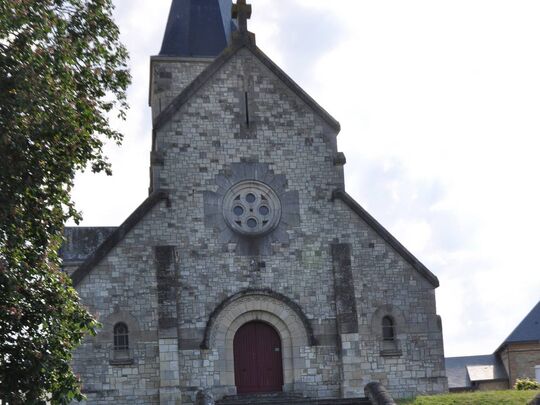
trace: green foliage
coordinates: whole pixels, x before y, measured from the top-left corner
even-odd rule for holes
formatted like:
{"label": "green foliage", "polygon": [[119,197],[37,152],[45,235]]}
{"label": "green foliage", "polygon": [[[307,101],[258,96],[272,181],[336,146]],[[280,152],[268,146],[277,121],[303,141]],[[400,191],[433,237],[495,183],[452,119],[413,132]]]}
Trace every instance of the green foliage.
{"label": "green foliage", "polygon": [[523,405],[532,400],[539,391],[526,391],[503,390],[499,391],[482,391],[463,393],[457,393],[437,395],[427,396],[420,396],[415,399],[396,401],[401,405]]}
{"label": "green foliage", "polygon": [[535,380],[528,378],[524,378],[522,379],[517,379],[515,384],[514,387],[516,390],[540,390],[540,383]]}
{"label": "green foliage", "polygon": [[73,399],[81,399],[80,384],[70,368],[71,353],[86,333],[93,333],[97,324],[81,305],[68,277],[59,270],[59,259],[56,253],[60,243],[64,223],[68,218],[81,219],[70,198],[75,173],[90,165],[94,171],[111,172],[102,150],[104,140],[111,139],[119,143],[123,137],[109,126],[108,114],[115,112],[123,119],[127,108],[125,93],[130,79],[127,67],[127,52],[120,43],[118,29],[112,19],[112,0],[0,0],[0,317],[0,399],[11,404],[39,404],[46,400],[56,404],[68,403]]}

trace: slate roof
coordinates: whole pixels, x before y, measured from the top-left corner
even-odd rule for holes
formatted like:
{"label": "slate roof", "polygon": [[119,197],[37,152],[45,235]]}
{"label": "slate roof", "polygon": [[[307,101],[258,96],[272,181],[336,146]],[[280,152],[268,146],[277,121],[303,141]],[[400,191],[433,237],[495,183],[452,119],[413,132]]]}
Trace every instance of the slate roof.
{"label": "slate roof", "polygon": [[231,8],[232,4],[231,0],[172,0],[171,7],[160,54],[162,56],[201,57],[217,57],[228,45],[232,32],[237,28],[232,20]]}
{"label": "slate roof", "polygon": [[64,230],[64,236],[65,240],[59,252],[64,262],[82,262],[91,254],[95,251],[100,244],[117,228],[115,227],[66,227]]}
{"label": "slate roof", "polygon": [[478,381],[503,380],[508,378],[504,367],[498,356],[494,354],[489,355],[456,357],[445,358],[445,362],[446,372],[448,379],[449,388],[466,388],[471,387],[471,381]]}
{"label": "slate roof", "polygon": [[497,352],[504,348],[508,343],[531,342],[540,342],[540,300],[536,305],[506,339],[497,350]]}

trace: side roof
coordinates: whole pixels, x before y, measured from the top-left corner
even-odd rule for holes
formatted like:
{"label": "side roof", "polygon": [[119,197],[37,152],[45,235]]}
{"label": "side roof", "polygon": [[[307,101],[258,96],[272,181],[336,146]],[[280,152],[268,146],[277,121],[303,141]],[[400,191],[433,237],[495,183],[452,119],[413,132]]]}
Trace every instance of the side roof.
{"label": "side roof", "polygon": [[540,342],[540,300],[536,305],[511,333],[496,351],[497,353],[504,348],[507,344],[525,342]]}
{"label": "side roof", "polygon": [[341,200],[354,212],[363,220],[384,240],[393,248],[415,269],[429,282],[436,288],[440,285],[437,277],[410,252],[387,230],[372,216],[362,207],[347,193],[341,189],[336,189],[333,193],[332,198]]}
{"label": "side roof", "polygon": [[240,34],[237,32],[233,37],[232,43],[194,80],[177,96],[171,102],[154,120],[153,126],[155,131],[167,123],[182,106],[205,84],[219,71],[221,67],[235,55],[240,49],[244,48],[248,49],[271,71],[290,89],[332,128],[338,133],[340,130],[340,124],[323,108],[297,84],[265,54],[255,45],[254,35],[250,33]]}
{"label": "side roof", "polygon": [[[445,358],[445,365],[449,388],[466,388],[471,386],[470,381],[502,380],[507,379],[507,375],[504,367],[498,356],[491,354],[489,355],[457,357],[453,357]],[[483,367],[484,373],[478,373],[478,367]],[[469,371],[473,371],[473,375],[469,375]]]}
{"label": "side roof", "polygon": [[67,265],[82,262],[97,249],[97,248],[117,227],[66,227],[64,230],[64,242],[59,250],[59,254],[63,261]]}

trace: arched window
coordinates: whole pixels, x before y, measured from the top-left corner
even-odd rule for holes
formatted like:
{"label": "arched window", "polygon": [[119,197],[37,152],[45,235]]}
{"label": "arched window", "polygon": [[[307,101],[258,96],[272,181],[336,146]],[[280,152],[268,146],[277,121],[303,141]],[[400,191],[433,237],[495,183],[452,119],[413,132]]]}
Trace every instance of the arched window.
{"label": "arched window", "polygon": [[129,333],[127,325],[121,322],[114,325],[114,351],[129,351]]}
{"label": "arched window", "polygon": [[381,355],[386,356],[398,356],[402,354],[399,348],[396,331],[396,325],[393,317],[387,315],[382,318],[382,348]]}
{"label": "arched window", "polygon": [[389,342],[393,342],[395,339],[395,327],[393,319],[389,316],[384,316],[382,320],[382,330],[383,340]]}

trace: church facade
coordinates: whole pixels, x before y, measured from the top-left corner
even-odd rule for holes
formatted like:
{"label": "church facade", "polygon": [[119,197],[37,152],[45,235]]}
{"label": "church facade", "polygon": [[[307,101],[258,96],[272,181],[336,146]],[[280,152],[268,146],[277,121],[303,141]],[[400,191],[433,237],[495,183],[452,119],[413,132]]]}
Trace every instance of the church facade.
{"label": "church facade", "polygon": [[233,7],[229,0],[173,0],[161,54],[151,58],[150,100],[153,124],[149,198],[118,228],[68,228],[62,257],[83,302],[104,326],[95,337],[88,337],[74,355],[74,368],[80,376],[89,404],[191,404],[199,390],[207,390],[217,399],[227,395],[284,391],[315,398],[362,398],[365,384],[380,381],[396,398],[447,391],[441,322],[436,312],[435,291],[439,280],[344,191],[344,155],[336,149],[340,124],[299,87],[256,46],[254,35],[246,31],[250,8],[241,0]]}

